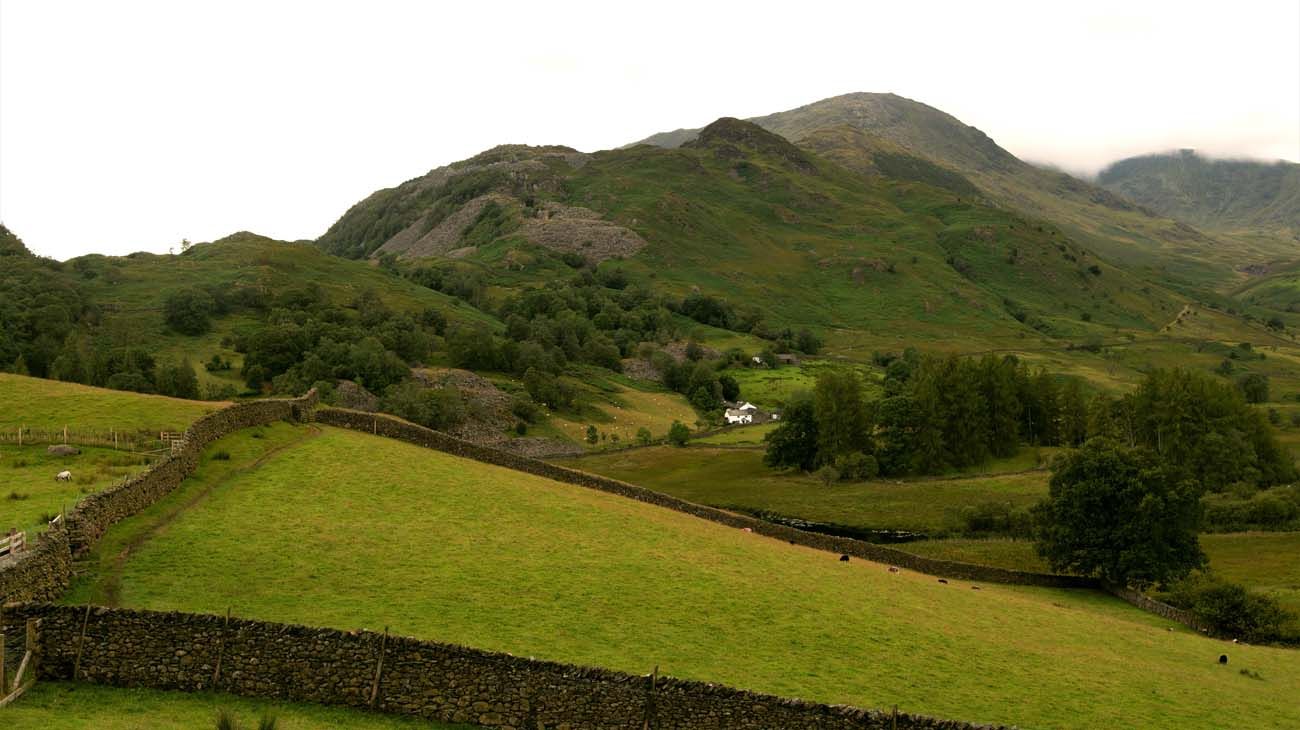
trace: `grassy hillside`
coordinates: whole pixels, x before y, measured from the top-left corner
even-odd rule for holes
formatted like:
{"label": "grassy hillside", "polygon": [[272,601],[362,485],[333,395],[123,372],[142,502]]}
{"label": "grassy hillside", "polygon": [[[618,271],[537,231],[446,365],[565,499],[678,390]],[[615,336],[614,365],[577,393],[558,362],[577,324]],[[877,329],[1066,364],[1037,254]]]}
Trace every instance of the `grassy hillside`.
{"label": "grassy hillside", "polygon": [[454,730],[457,726],[336,708],[259,700],[209,693],[173,692],[42,681],[5,711],[6,723],[15,728],[38,727],[47,730],[141,730],[190,730],[212,726],[220,709],[229,712],[241,727],[255,727],[264,715],[274,716],[283,730],[332,730],[339,728],[362,730]]}
{"label": "grassy hillside", "polygon": [[[1234,234],[1210,236],[1183,223],[1153,213],[1104,188],[1056,171],[1041,169],[1021,161],[996,144],[988,135],[933,107],[892,94],[852,93],[823,100],[797,108],[749,120],[828,157],[851,160],[870,156],[878,144],[853,135],[827,134],[827,130],[850,127],[963,176],[989,198],[1028,216],[1053,221],[1083,245],[1119,264],[1141,269],[1152,277],[1190,287],[1229,285],[1241,278],[1233,271],[1243,265],[1267,261],[1282,251],[1276,238]],[[698,130],[680,130],[642,140],[652,145],[677,146],[693,139]]]}
{"label": "grassy hillside", "polygon": [[[567,466],[635,483],[698,503],[727,508],[772,512],[780,515],[867,529],[937,532],[956,527],[963,510],[990,502],[1009,503],[1020,508],[1034,504],[1047,493],[1047,471],[1022,471],[1036,468],[1052,449],[1024,449],[1018,457],[986,465],[987,475],[956,475],[950,478],[910,480],[902,483],[891,480],[824,485],[811,475],[778,473],[762,465],[762,450],[712,448],[703,444],[680,448],[661,446],[588,456],[562,462]],[[745,434],[745,429],[727,434]]]}
{"label": "grassy hillside", "polygon": [[227,404],[219,402],[194,401],[99,388],[0,372],[0,429],[15,431],[20,426],[29,429],[56,431],[67,425],[70,431],[85,431],[105,433],[111,431],[153,433],[164,430],[182,431],[194,420]]}
{"label": "grassy hillside", "polygon": [[[1211,569],[1223,578],[1276,598],[1284,608],[1300,614],[1300,532],[1246,532],[1242,533],[1204,534],[1198,538],[1209,559]],[[1043,570],[1047,567],[1028,541],[1004,539],[957,539],[909,542],[906,547],[909,552],[938,558],[1027,570]]]}
{"label": "grassy hillside", "polygon": [[[862,362],[878,349],[1009,353],[1059,372],[1079,374],[1104,391],[1125,387],[1152,366],[1186,357],[1208,371],[1221,363],[1210,350],[1244,341],[1291,347],[1294,338],[1263,326],[1276,313],[1207,291],[1239,278],[1216,255],[1240,267],[1242,252],[1141,210],[1081,181],[1026,165],[947,114],[897,97],[852,95],[759,120],[800,145],[736,120],[721,120],[672,150],[642,146],[585,155],[563,148],[503,147],[415,179],[353,207],[317,245],[351,256],[372,252],[408,256],[488,282],[483,306],[490,309],[513,294],[574,273],[561,259],[573,253],[673,301],[697,291],[712,295],[762,321],[756,332],[809,326],[823,336],[828,354]],[[799,372],[741,372],[744,397],[775,405],[804,383]],[[564,245],[535,233],[575,215],[634,234],[640,246],[618,252],[592,228],[569,229]],[[713,347],[757,351],[768,344],[756,337],[714,329],[699,336]],[[1288,356],[1268,366],[1280,387],[1300,389]],[[1283,326],[1300,324],[1283,313]],[[388,221],[374,229],[367,220]]]}
{"label": "grassy hillside", "polygon": [[[102,490],[143,469],[148,463],[145,457],[102,448],[81,447],[81,453],[74,456],[57,456],[48,454],[45,445],[19,447],[7,444],[0,446],[0,516],[0,531],[16,528],[20,530],[43,530],[50,519],[65,508],[70,508],[84,495]],[[53,477],[64,470],[72,471],[73,479],[69,482],[58,482]]]}
{"label": "grassy hillside", "polygon": [[[232,607],[236,615],[349,628],[387,626],[399,633],[643,673],[656,664],[666,673],[807,698],[1042,727],[1213,727],[1221,725],[1223,707],[1231,706],[1235,723],[1251,726],[1295,724],[1300,716],[1288,698],[1300,690],[1300,653],[1234,645],[1229,669],[1215,663],[1224,646],[1097,593],[949,583],[801,548],[602,493],[575,488],[358,433],[284,426],[264,430],[262,440],[239,434],[213,446],[233,454],[225,475],[201,474],[165,505],[117,526],[98,550],[100,565],[72,599],[95,597],[105,560],[132,545],[120,569],[120,603],[150,608],[211,611]],[[1264,682],[1238,674],[1240,667],[1260,673]]]}
{"label": "grassy hillside", "polygon": [[701,138],[676,151],[642,147],[595,155],[568,180],[569,200],[633,225],[649,245],[624,265],[670,290],[685,292],[697,287],[756,307],[772,322],[821,326],[833,348],[872,343],[888,346],[905,339],[919,345],[955,348],[1022,341],[1047,335],[1080,337],[1119,328],[1152,329],[1177,310],[1173,298],[1100,261],[1057,231],[924,183],[865,180],[744,123],[724,120],[710,126]]}
{"label": "grassy hillside", "polygon": [[1160,214],[1185,221],[1208,230],[1238,231],[1249,230],[1276,232],[1284,241],[1289,238],[1293,248],[1300,233],[1300,164],[1281,161],[1217,160],[1198,155],[1192,149],[1130,158],[1113,163],[1099,173],[1097,181],[1100,185]]}

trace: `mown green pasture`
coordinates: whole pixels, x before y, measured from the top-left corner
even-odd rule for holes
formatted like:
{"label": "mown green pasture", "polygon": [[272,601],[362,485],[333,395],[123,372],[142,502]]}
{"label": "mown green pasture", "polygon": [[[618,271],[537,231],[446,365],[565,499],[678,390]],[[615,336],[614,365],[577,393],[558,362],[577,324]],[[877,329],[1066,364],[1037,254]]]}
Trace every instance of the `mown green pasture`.
{"label": "mown green pasture", "polygon": [[694,439],[691,443],[703,445],[753,446],[757,447],[763,445],[765,436],[776,428],[779,424],[775,422],[767,423],[734,428]]}
{"label": "mown green pasture", "polygon": [[[1229,646],[1197,635],[1099,593],[951,582],[814,551],[600,492],[565,485],[355,432],[285,425],[263,430],[261,440],[239,433],[211,447],[231,453],[229,462],[205,461],[199,474],[163,505],[112,529],[89,579],[70,600],[96,595],[106,559],[129,546],[112,599],[126,606],[211,612],[352,629],[389,627],[396,633],[640,673],[651,670],[791,696],[1034,727],[1220,727],[1227,706],[1236,726],[1286,726],[1300,723],[1300,653],[1263,647]],[[1229,668],[1216,664],[1225,647],[1234,657]],[[1238,674],[1243,667],[1259,674],[1263,681]]]}
{"label": "mown green pasture", "polygon": [[986,465],[973,474],[934,479],[890,480],[824,485],[812,476],[771,470],[762,464],[763,451],[691,446],[680,448],[664,446],[595,455],[563,461],[567,466],[635,483],[698,503],[754,511],[768,511],[786,516],[867,528],[937,532],[953,528],[959,521],[963,510],[990,502],[1009,503],[1016,507],[1030,506],[1047,494],[1048,471],[1034,469],[1048,460],[1053,449],[1024,449],[1015,457]]}
{"label": "mown green pasture", "polygon": [[264,714],[276,718],[278,730],[332,730],[339,728],[362,730],[396,730],[401,729],[448,730],[463,727],[324,706],[256,700],[219,694],[174,692],[129,688],[116,688],[64,682],[41,682],[4,711],[5,724],[12,728],[41,728],[45,730],[142,730],[188,730],[216,727],[215,720],[220,710],[225,710],[244,728],[256,728]]}
{"label": "mown green pasture", "polygon": [[[1221,577],[1277,599],[1284,608],[1300,615],[1300,532],[1244,532],[1200,535],[1200,543],[1208,558],[1210,569]],[[1030,541],[1003,539],[955,539],[913,541],[901,547],[909,552],[938,558],[1017,569],[1039,571],[1048,569],[1046,564],[1035,552]]]}
{"label": "mown green pasture", "polygon": [[105,389],[71,383],[0,373],[0,429],[16,432],[19,426],[29,429],[59,431],[66,425],[70,431],[92,431],[106,434],[110,431],[155,433],[162,430],[181,431],[201,416],[224,407],[228,403],[195,401]]}
{"label": "mown green pasture", "polygon": [[[100,491],[145,468],[147,457],[101,448],[81,447],[81,454],[74,456],[57,456],[48,454],[46,445],[20,446],[6,444],[0,446],[0,532],[13,528],[24,530],[43,529],[48,520],[65,508],[70,508],[85,495]],[[69,482],[58,482],[53,477],[64,469],[72,472],[73,480]]]}

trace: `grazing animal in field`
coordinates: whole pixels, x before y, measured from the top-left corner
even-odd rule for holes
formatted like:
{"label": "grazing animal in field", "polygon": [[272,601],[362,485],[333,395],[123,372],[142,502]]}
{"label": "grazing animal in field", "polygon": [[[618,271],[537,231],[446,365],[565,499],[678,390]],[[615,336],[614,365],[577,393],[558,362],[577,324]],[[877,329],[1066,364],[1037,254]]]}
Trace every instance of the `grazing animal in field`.
{"label": "grazing animal in field", "polygon": [[840,562],[849,562],[850,558],[847,554],[842,554],[839,559]]}
{"label": "grazing animal in field", "polygon": [[895,566],[891,566],[888,568],[888,572],[893,573],[898,573],[899,569]]}
{"label": "grazing animal in field", "polygon": [[742,529],[744,532],[751,533],[753,532],[752,528],[746,527]]}
{"label": "grazing animal in field", "polygon": [[55,477],[56,481],[63,482],[69,482],[72,480],[72,476],[71,471],[65,470],[58,473]]}
{"label": "grazing animal in field", "polygon": [[948,580],[939,577],[938,582],[942,584],[948,584]]}
{"label": "grazing animal in field", "polygon": [[1225,665],[1228,663],[1228,659],[1227,655],[1220,655],[1218,662],[1221,664]]}
{"label": "grazing animal in field", "polygon": [[981,590],[979,586],[972,585],[971,588],[973,590]]}

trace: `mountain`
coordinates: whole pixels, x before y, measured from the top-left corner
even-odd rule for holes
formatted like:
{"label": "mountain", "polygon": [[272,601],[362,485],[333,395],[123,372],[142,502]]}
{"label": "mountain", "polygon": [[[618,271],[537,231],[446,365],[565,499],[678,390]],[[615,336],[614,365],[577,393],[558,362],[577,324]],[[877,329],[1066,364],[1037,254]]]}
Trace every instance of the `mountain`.
{"label": "mountain", "polygon": [[[897,141],[873,137],[846,123],[811,132],[801,145],[750,122],[724,117],[674,149],[642,146],[585,154],[563,147],[503,146],[374,194],[349,209],[316,244],[338,255],[437,262],[485,280],[498,305],[512,292],[571,275],[575,262],[617,270],[636,285],[678,298],[700,293],[723,300],[758,332],[808,326],[825,333],[832,348],[841,353],[908,341],[979,349],[1005,342],[1100,335],[1118,328],[1152,332],[1175,315],[1180,305],[1172,294],[1107,263],[1065,230],[990,203],[972,180],[952,167],[918,156]],[[1024,165],[989,142],[983,145],[982,169]]]}
{"label": "mountain", "polygon": [[[967,179],[992,203],[1055,223],[1086,246],[1118,264],[1136,268],[1186,289],[1202,287],[1227,288],[1242,280],[1236,269],[1242,265],[1275,259],[1285,249],[1276,241],[1244,236],[1209,235],[1181,221],[1171,219],[1102,187],[1054,170],[1043,169],[1016,158],[985,133],[940,110],[894,94],[854,93],[826,99],[788,111],[753,118],[749,120],[821,155],[853,167],[847,160],[872,156],[884,144]],[[639,143],[674,148],[693,138],[699,131],[684,129],[649,137]]]}
{"label": "mountain", "polygon": [[1282,161],[1224,160],[1211,159],[1186,149],[1175,152],[1134,157],[1115,162],[1100,173],[1097,180],[1100,185],[1159,213],[1211,231],[1271,231],[1300,240],[1300,164]]}

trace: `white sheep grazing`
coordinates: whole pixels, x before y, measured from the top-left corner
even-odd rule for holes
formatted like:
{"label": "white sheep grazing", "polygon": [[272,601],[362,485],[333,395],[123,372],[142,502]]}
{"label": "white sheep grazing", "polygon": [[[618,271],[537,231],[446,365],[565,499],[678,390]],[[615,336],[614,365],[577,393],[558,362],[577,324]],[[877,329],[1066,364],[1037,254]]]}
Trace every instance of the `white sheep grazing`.
{"label": "white sheep grazing", "polygon": [[65,470],[58,473],[55,477],[56,481],[63,482],[69,482],[72,480],[72,476],[71,471]]}

